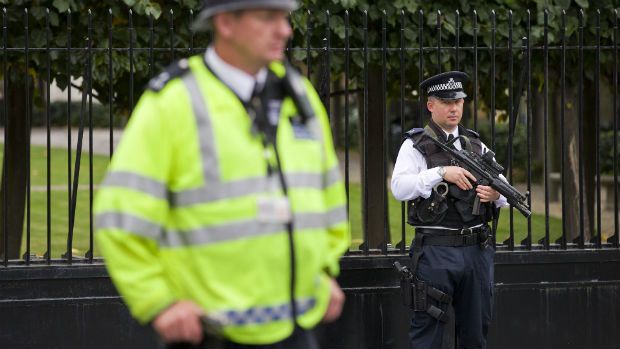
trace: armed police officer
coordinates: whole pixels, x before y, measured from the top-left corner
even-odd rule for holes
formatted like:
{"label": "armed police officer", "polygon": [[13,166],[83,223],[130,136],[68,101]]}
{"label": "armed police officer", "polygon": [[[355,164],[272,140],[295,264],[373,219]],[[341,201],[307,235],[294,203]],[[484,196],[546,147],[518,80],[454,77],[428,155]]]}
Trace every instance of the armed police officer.
{"label": "armed police officer", "polygon": [[485,348],[487,332],[491,317],[493,274],[493,245],[490,241],[491,235],[487,222],[491,219],[496,208],[506,206],[506,199],[490,186],[477,185],[477,179],[447,152],[434,144],[437,140],[459,150],[464,148],[481,155],[488,150],[475,131],[464,128],[461,124],[465,94],[462,87],[469,77],[464,73],[453,71],[433,76],[422,82],[419,88],[427,93],[426,105],[432,117],[425,128],[409,130],[399,152],[392,175],[391,188],[395,198],[402,201],[408,201],[408,223],[416,227],[416,233],[411,250],[412,261],[411,270],[415,280],[412,305],[414,312],[410,329],[410,347],[414,349],[441,348],[448,316],[447,311],[449,304],[454,306],[459,348]]}
{"label": "armed police officer", "polygon": [[207,0],[196,24],[197,29],[210,28],[214,33],[214,41],[204,54],[181,60],[152,80],[133,113],[96,200],[97,237],[111,277],[135,318],[142,324],[150,323],[164,342],[205,346],[205,330],[220,337],[223,348],[318,348],[312,329],[319,321],[334,321],[341,312],[344,296],[335,279],[339,272],[339,258],[349,245],[344,188],[325,110],[310,83],[282,61],[284,48],[292,32],[287,15],[298,6],[295,0]]}

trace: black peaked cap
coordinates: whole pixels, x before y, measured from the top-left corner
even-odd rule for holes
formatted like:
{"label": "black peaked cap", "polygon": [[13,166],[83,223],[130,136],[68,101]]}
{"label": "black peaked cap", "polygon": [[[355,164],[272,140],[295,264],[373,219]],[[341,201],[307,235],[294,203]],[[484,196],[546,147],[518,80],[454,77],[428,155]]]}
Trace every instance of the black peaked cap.
{"label": "black peaked cap", "polygon": [[464,91],[463,85],[469,80],[469,76],[466,73],[458,71],[450,71],[435,75],[427,79],[420,83],[420,89],[424,92],[426,92],[428,97],[435,97],[440,99],[451,100],[463,98],[467,97]]}

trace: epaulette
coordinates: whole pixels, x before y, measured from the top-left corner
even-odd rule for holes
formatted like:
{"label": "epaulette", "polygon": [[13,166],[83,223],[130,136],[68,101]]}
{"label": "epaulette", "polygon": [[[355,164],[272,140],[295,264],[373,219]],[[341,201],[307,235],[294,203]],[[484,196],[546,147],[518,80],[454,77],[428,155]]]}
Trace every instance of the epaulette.
{"label": "epaulette", "polygon": [[406,132],[405,131],[402,141],[403,142],[408,139],[410,139],[413,143],[413,147],[419,151],[420,153],[425,154],[424,149],[418,147],[418,142],[420,142],[421,137],[424,133],[425,129],[423,128],[413,128]]}
{"label": "epaulette", "polygon": [[466,129],[472,136],[476,138],[480,138],[479,132],[478,134],[476,131],[470,129]]}
{"label": "epaulette", "polygon": [[406,132],[405,131],[404,137],[407,138],[413,137],[415,135],[424,132],[424,128],[413,128]]}
{"label": "epaulette", "polygon": [[158,92],[163,89],[168,82],[175,78],[183,76],[186,72],[190,70],[188,60],[186,59],[180,59],[170,65],[163,71],[159,74],[150,80],[148,84],[148,89]]}
{"label": "epaulette", "polygon": [[420,134],[424,132],[424,128],[413,128],[404,133],[402,141],[404,142],[404,140],[408,139],[412,139],[413,142],[413,137]]}

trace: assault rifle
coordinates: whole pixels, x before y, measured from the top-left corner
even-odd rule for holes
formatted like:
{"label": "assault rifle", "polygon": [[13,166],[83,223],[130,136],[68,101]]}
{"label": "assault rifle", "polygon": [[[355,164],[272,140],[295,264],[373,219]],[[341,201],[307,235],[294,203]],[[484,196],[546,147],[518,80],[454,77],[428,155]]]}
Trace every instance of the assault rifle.
{"label": "assault rifle", "polygon": [[[425,136],[432,140],[436,145],[453,156],[458,161],[459,165],[470,172],[478,180],[476,184],[490,186],[506,198],[509,204],[514,207],[526,217],[530,217],[531,213],[527,203],[529,192],[525,194],[521,193],[507,182],[500,178],[500,174],[504,171],[504,168],[494,160],[495,154],[492,150],[487,150],[483,155],[479,155],[474,152],[464,149],[458,150],[450,146],[462,136],[456,137],[447,143],[443,143],[436,138],[425,132]],[[473,214],[478,214],[480,205],[480,198],[476,196],[473,209]]]}

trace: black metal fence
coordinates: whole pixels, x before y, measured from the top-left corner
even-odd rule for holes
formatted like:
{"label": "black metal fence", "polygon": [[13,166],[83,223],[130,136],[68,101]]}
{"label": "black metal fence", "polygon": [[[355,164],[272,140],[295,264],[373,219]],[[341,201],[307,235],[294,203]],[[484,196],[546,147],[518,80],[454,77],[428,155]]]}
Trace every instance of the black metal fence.
{"label": "black metal fence", "polygon": [[[548,11],[544,11],[534,27],[531,12],[517,14],[502,10],[502,16],[491,10],[483,17],[476,11],[466,16],[457,13],[399,13],[396,27],[388,24],[387,13],[373,20],[366,11],[346,11],[340,14],[304,12],[306,27],[299,27],[287,50],[287,57],[312,80],[328,110],[342,161],[354,244],[348,255],[404,254],[414,231],[405,224],[405,205],[394,202],[389,191],[390,166],[402,130],[423,125],[425,104],[416,85],[426,77],[444,70],[464,70],[470,74],[469,101],[463,122],[483,135],[483,139],[492,149],[502,148],[497,160],[508,165],[507,178],[529,193],[536,214],[526,220],[513,214],[513,209],[503,209],[496,242],[499,250],[619,248],[617,159],[618,111],[618,14],[593,11],[587,19],[583,10],[570,15],[564,12],[551,23]],[[28,132],[24,149],[5,141],[3,175],[5,179],[17,172],[13,166],[26,166],[27,179],[22,258],[10,258],[9,239],[13,232],[4,218],[2,226],[3,266],[100,262],[93,239],[92,199],[104,168],[97,165],[111,157],[119,123],[117,114],[129,114],[146,81],[171,60],[203,52],[210,39],[207,34],[194,34],[187,24],[193,21],[193,13],[179,15],[171,11],[157,21],[150,17],[136,19],[131,11],[125,16],[85,13],[58,16],[66,25],[64,41],[52,35],[49,10],[44,16],[44,36],[29,40],[33,14],[24,9],[4,9],[2,35],[3,108],[4,140],[9,140],[19,118],[12,111],[21,108]],[[58,152],[51,144],[52,131],[50,91],[55,84],[69,85],[73,82],[82,91],[79,117],[72,115],[72,89],[66,89],[66,149]],[[102,158],[94,154],[93,106],[98,100],[107,108],[107,145]],[[39,117],[44,148],[31,148],[32,124]],[[3,218],[10,216],[9,180],[2,181]],[[23,106],[11,106],[11,90],[17,85],[24,90]],[[9,27],[11,11],[23,13],[23,25],[18,29]],[[24,150],[25,164],[5,162],[9,153]],[[72,26],[72,17],[88,18],[86,27]],[[434,31],[425,26],[430,15],[437,19]],[[59,169],[54,155],[66,160]],[[61,223],[54,223],[59,215],[67,218]],[[77,130],[77,141],[72,140],[72,130]],[[84,38],[79,43],[71,40],[77,36]],[[81,151],[87,141],[88,155]],[[337,31],[333,23],[343,23]],[[575,18],[579,25],[570,29]],[[52,180],[62,177],[62,184]]]}

